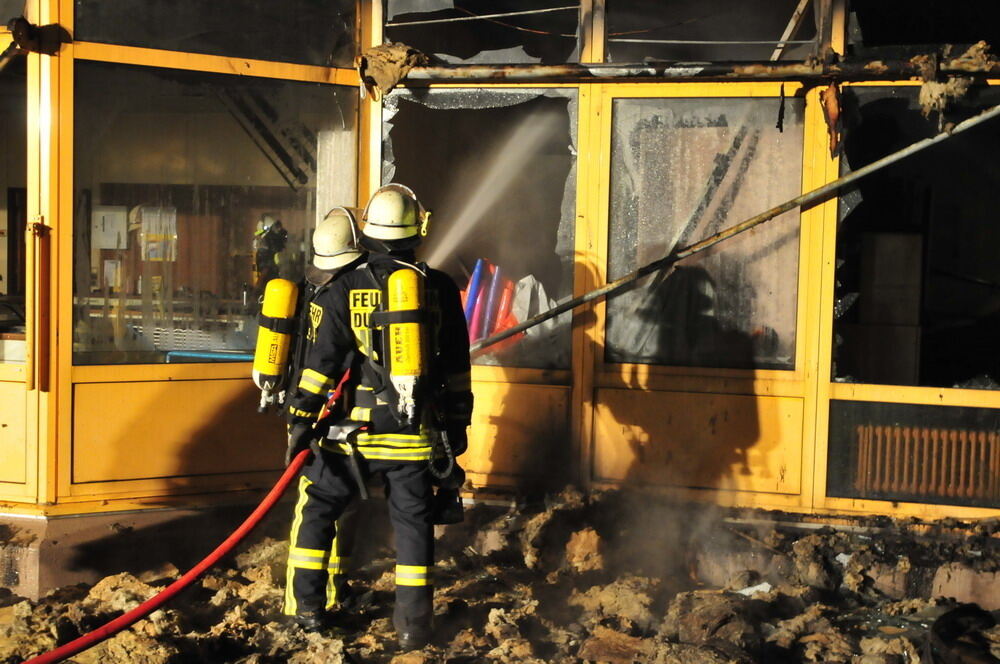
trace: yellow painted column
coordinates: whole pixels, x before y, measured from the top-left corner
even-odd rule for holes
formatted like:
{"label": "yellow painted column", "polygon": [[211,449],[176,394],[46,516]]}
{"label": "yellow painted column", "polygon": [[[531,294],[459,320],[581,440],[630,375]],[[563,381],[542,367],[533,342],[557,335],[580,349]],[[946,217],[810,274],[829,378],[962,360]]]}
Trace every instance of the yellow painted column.
{"label": "yellow painted column", "polygon": [[[363,208],[374,191],[381,187],[382,104],[369,96],[359,102],[359,136],[358,147],[359,151],[358,166],[358,207]],[[383,42],[383,20],[382,3],[359,0],[358,9],[360,24],[359,53]],[[360,91],[360,80],[358,84]]]}

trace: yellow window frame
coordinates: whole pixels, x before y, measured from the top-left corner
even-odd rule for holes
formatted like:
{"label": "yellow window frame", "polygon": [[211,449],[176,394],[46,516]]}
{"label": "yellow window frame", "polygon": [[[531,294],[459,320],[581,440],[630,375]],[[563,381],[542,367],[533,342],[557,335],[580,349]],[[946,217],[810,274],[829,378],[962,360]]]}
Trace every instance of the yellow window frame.
{"label": "yellow window frame", "polygon": [[[816,459],[813,504],[815,511],[835,513],[853,512],[885,514],[932,519],[948,517],[977,518],[996,516],[998,509],[950,505],[884,500],[842,498],[830,496],[826,493],[829,458],[829,409],[831,400],[898,403],[902,404],[959,406],[985,408],[1000,408],[1000,391],[834,382],[832,378],[833,315],[836,257],[838,197],[823,204],[822,241],[825,250],[821,266],[819,298],[822,305],[818,310],[821,333],[817,359],[815,437]],[[876,81],[848,83],[843,87],[920,87],[921,81]],[[822,166],[828,182],[836,180],[840,173],[839,158],[826,154]],[[989,86],[1000,86],[1000,79],[986,81]]]}
{"label": "yellow window frame", "polygon": [[[210,380],[249,378],[250,363],[214,364],[72,366],[72,344],[57,340],[60,330],[72,330],[73,180],[73,73],[75,60],[104,62],[355,87],[359,83],[355,70],[323,67],[97,43],[72,41],[62,44],[56,56],[28,53],[28,221],[42,224],[45,244],[44,257],[36,264],[29,260],[27,305],[32,323],[37,317],[39,331],[30,330],[29,360],[25,366],[0,365],[0,380],[23,381],[28,393],[26,425],[27,482],[19,487],[0,482],[0,509],[7,500],[11,510],[71,511],[89,503],[95,509],[105,509],[103,496],[123,495],[139,504],[173,486],[171,481],[147,480],[95,487],[104,494],[95,494],[92,486],[81,490],[73,485],[69,470],[72,464],[73,393],[75,384],[141,381]],[[30,22],[39,25],[57,24],[73,34],[74,0],[42,0],[28,5]],[[227,479],[226,489],[266,486],[271,473],[249,473]],[[372,17],[360,11],[362,44],[375,44],[381,29],[373,29]],[[218,480],[196,477],[184,491],[219,490]],[[362,105],[359,132],[364,131],[368,105]],[[27,508],[22,504],[25,499],[48,508]]]}
{"label": "yellow window frame", "polygon": [[[818,219],[817,208],[801,210],[797,280],[796,349],[794,370],[725,369],[605,362],[603,358],[606,305],[603,300],[593,308],[598,333],[597,384],[602,387],[638,386],[642,389],[675,389],[787,396],[802,396],[809,356],[810,313],[815,304],[809,299],[812,276],[808,268],[820,247],[814,231]],[[658,99],[705,98],[774,98],[776,107],[783,84],[775,82],[671,83],[653,84],[606,84],[599,86],[600,155],[602,160],[610,160],[614,100],[624,98]],[[818,89],[805,91],[800,83],[784,83],[786,98],[805,92],[806,99],[801,176],[801,192],[823,185],[825,173],[816,169],[817,135],[826,131],[818,106]],[[593,242],[597,250],[591,258],[599,285],[606,283],[609,252],[610,163],[603,163],[600,176],[591,182],[600,194],[595,204],[595,224]],[[731,219],[733,224],[743,220]]]}

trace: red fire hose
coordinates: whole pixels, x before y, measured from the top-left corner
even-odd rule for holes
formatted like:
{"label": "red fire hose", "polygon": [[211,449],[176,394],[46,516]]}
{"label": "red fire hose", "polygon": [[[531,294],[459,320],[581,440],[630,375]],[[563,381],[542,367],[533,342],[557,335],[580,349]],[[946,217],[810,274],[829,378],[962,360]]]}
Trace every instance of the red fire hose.
{"label": "red fire hose", "polygon": [[311,451],[307,449],[301,452],[293,459],[280,478],[264,499],[244,522],[222,543],[210,554],[189,571],[162,591],[130,611],[98,628],[56,649],[25,661],[23,664],[47,664],[61,661],[76,654],[106,639],[127,628],[165,604],[181,591],[186,588],[227,554],[249,533],[274,506],[311,455]]}

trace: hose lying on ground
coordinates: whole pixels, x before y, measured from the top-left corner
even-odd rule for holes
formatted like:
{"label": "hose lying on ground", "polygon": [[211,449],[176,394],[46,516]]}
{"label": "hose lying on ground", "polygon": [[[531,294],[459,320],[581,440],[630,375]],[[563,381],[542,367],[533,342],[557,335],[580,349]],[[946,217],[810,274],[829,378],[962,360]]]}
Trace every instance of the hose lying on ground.
{"label": "hose lying on ground", "polygon": [[121,616],[90,632],[56,649],[25,661],[23,664],[48,664],[64,660],[122,631],[159,608],[189,586],[227,554],[251,531],[274,506],[311,455],[311,451],[307,449],[298,454],[290,463],[278,481],[247,519],[224,541],[211,553],[184,575],[156,595]]}

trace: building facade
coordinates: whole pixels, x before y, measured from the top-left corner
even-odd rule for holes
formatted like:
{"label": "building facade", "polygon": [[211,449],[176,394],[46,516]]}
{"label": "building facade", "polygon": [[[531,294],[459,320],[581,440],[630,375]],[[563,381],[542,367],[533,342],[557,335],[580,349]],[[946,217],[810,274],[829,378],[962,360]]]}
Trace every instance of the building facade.
{"label": "building facade", "polygon": [[[57,26],[54,51],[14,55],[1,74],[6,199],[0,375],[0,509],[7,517],[40,519],[215,503],[273,483],[284,448],[282,419],[256,413],[257,395],[249,376],[260,285],[269,274],[297,278],[308,255],[309,229],[334,205],[361,207],[375,188],[392,180],[410,185],[435,214],[422,258],[452,274],[463,288],[479,263],[511,301],[506,311],[486,305],[472,332],[479,338],[608,282],[998,103],[996,65],[976,43],[975,21],[962,26],[947,57],[974,59],[968,81],[937,69],[941,113],[916,77],[926,25],[881,17],[871,2],[686,3],[586,0],[579,7],[511,0],[478,8],[460,1],[331,2],[225,3],[205,13],[200,3],[40,0],[28,4],[27,19],[36,26]],[[992,324],[1000,311],[993,225],[998,127],[990,124],[898,164],[823,202],[792,211],[619,294],[578,308],[476,358],[473,375],[477,402],[466,467],[481,489],[550,488],[569,481],[597,487],[628,485],[727,504],[808,512],[974,517],[996,515],[1000,502],[1000,378]],[[435,57],[378,103],[360,96],[355,56],[384,40],[402,41]],[[830,69],[845,54],[865,64],[887,55],[905,67]]]}

